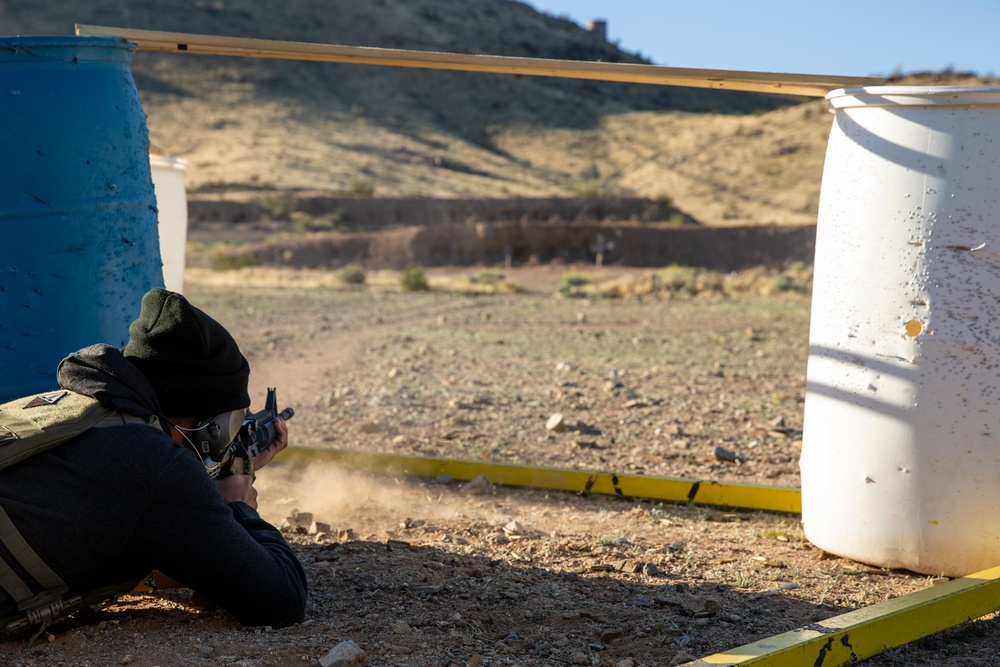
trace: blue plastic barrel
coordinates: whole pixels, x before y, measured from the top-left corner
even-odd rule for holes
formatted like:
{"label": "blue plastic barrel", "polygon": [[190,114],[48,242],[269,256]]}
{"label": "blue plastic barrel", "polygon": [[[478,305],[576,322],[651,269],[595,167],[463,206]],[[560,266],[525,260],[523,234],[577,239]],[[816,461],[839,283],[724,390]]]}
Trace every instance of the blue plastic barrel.
{"label": "blue plastic barrel", "polygon": [[55,372],[58,362],[70,352],[98,342],[120,347],[127,341],[129,323],[138,315],[142,295],[150,288],[163,285],[157,226],[157,213],[151,177],[145,116],[130,70],[132,44],[111,38],[55,37],[0,38],[0,298],[0,402],[56,387]]}

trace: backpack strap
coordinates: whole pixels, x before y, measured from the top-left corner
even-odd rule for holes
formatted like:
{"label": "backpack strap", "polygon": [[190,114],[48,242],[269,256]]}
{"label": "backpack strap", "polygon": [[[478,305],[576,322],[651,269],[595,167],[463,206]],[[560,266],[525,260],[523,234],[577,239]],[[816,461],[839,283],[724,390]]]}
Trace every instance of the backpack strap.
{"label": "backpack strap", "polygon": [[69,589],[64,582],[40,558],[25,540],[4,511],[0,506],[0,540],[14,558],[46,591],[37,595],[33,595],[28,587],[6,562],[0,559],[0,585],[17,603],[19,609],[24,609],[48,597],[58,597]]}
{"label": "backpack strap", "polygon": [[0,626],[0,637],[11,637],[26,633],[32,626],[39,626],[38,634],[45,629],[53,619],[79,604],[80,596],[64,601],[62,596],[69,588],[37,555],[13,524],[4,510],[0,506],[0,540],[16,561],[45,589],[35,595],[21,577],[4,560],[0,558],[0,585],[16,603],[20,613]]}

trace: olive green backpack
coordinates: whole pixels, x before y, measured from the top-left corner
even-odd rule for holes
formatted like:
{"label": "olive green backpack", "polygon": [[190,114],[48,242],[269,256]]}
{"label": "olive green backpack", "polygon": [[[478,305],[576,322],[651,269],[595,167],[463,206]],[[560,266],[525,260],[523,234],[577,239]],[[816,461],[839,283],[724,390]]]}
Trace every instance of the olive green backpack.
{"label": "olive green backpack", "polygon": [[[123,416],[101,405],[96,399],[67,390],[60,390],[26,397],[0,405],[0,470],[65,442],[98,425],[105,420],[120,424]],[[19,613],[0,619],[0,640],[25,636],[33,630],[36,637],[52,620],[128,591],[135,582],[109,586],[85,595],[63,600],[62,596],[68,589],[64,582],[43,562],[17,530],[4,510],[0,506],[0,540],[13,557],[44,590],[35,595],[28,586],[4,560],[0,558],[0,585],[17,604]]]}

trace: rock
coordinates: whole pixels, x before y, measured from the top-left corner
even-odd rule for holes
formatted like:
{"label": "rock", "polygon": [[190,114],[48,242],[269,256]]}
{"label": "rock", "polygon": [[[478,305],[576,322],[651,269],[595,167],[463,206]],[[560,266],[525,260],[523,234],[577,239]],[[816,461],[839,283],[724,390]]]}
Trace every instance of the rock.
{"label": "rock", "polygon": [[435,482],[440,485],[450,485],[456,480],[448,474],[442,473],[435,478]]}
{"label": "rock", "polygon": [[582,651],[576,651],[571,655],[569,659],[572,664],[581,665],[590,665],[591,663],[590,659],[587,654]]}
{"label": "rock", "polygon": [[488,535],[485,538],[488,543],[495,545],[507,544],[510,542],[510,538],[506,534],[502,532],[496,532]]}
{"label": "rock", "polygon": [[695,661],[697,658],[693,655],[684,651],[678,651],[672,658],[670,664],[674,666],[679,665],[686,663]]}
{"label": "rock", "polygon": [[624,634],[624,630],[620,628],[614,628],[603,631],[600,636],[600,640],[605,643],[608,643],[615,640],[619,638]]}
{"label": "rock", "polygon": [[300,512],[294,509],[292,513],[286,520],[289,526],[294,529],[298,529],[307,530],[314,521],[312,512]]}
{"label": "rock", "polygon": [[392,623],[390,627],[391,632],[398,634],[408,634],[412,632],[411,626],[404,620],[397,620]]}
{"label": "rock", "polygon": [[328,654],[315,663],[315,667],[361,667],[367,664],[367,654],[353,640],[346,640],[336,645]]}
{"label": "rock", "polygon": [[315,535],[321,533],[331,533],[331,525],[323,522],[312,521],[309,526],[308,531],[307,531],[309,535]]}
{"label": "rock", "polygon": [[645,563],[642,570],[646,576],[657,576],[661,573],[657,565],[653,563]]}
{"label": "rock", "polygon": [[719,602],[711,598],[688,594],[681,597],[681,605],[684,610],[691,614],[696,616],[707,613],[712,614],[720,610],[721,606]]}
{"label": "rock", "polygon": [[549,417],[546,423],[546,430],[552,432],[564,432],[568,429],[563,416],[561,413],[555,413]]}
{"label": "rock", "polygon": [[643,571],[645,564],[639,561],[628,559],[620,562],[616,564],[616,569],[623,572],[630,573],[638,573]]}
{"label": "rock", "polygon": [[461,489],[462,493],[467,493],[475,495],[487,495],[492,493],[494,489],[492,482],[484,475],[479,475],[462,486]]}
{"label": "rock", "polygon": [[714,451],[715,458],[722,461],[733,462],[737,462],[737,455],[733,452],[722,447],[717,446]]}
{"label": "rock", "polygon": [[543,531],[529,527],[515,520],[512,520],[502,527],[503,532],[511,537],[518,538],[531,538],[544,537],[547,535]]}

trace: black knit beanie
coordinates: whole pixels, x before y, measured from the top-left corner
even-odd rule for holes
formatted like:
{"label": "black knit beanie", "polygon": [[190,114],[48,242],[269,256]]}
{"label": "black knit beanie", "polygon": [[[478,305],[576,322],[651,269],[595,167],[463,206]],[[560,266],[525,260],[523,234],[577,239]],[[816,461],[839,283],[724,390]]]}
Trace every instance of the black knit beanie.
{"label": "black knit beanie", "polygon": [[205,313],[192,305],[181,295],[159,288],[155,288],[143,295],[139,317],[129,326],[130,339],[123,351],[124,356],[143,373],[150,382],[160,401],[164,416],[202,418],[250,406],[248,391],[249,366],[235,341],[225,328]]}

